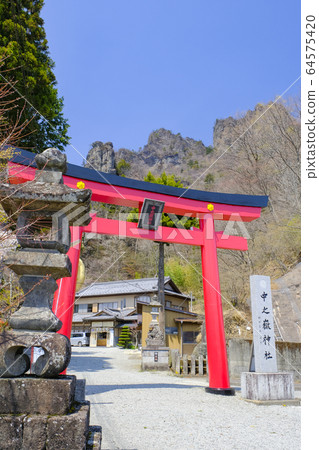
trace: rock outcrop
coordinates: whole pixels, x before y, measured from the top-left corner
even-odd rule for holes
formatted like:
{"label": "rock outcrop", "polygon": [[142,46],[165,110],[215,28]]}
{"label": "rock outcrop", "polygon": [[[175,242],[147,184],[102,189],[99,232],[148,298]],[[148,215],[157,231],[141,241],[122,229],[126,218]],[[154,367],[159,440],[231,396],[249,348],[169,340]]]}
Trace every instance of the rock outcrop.
{"label": "rock outcrop", "polygon": [[[149,135],[148,142],[141,150],[135,151],[122,148],[115,152],[111,142],[103,143],[99,141],[93,143],[86,160],[85,167],[91,168],[108,173],[116,173],[116,166],[121,163],[125,162],[125,176],[132,178],[143,179],[150,170],[156,177],[165,171],[168,174],[176,174],[186,187],[212,162],[212,147],[206,147],[202,142],[186,137],[182,137],[180,133],[175,134],[168,130],[161,128],[154,131]],[[204,179],[201,179],[197,188],[205,188]]]}
{"label": "rock outcrop", "polygon": [[225,119],[216,119],[213,132],[213,139],[214,147],[229,147],[233,142],[233,135],[237,125],[238,125],[238,121],[232,117],[229,117]]}
{"label": "rock outcrop", "polygon": [[[149,136],[147,144],[140,150],[136,152],[125,149],[121,149],[115,154],[116,162],[123,160],[130,164],[130,169],[126,176],[143,179],[150,170],[156,177],[165,172],[168,174],[176,174],[186,187],[204,170],[212,156],[208,154],[212,152],[212,147],[206,147],[202,142],[186,137],[182,137],[180,133],[175,134],[168,130],[161,128],[152,132]],[[204,180],[201,180],[197,188],[204,188]]]}
{"label": "rock outcrop", "polygon": [[92,148],[89,150],[84,167],[98,170],[103,172],[115,174],[116,173],[115,162],[115,153],[113,148],[113,144],[111,142],[107,142],[103,144],[101,141],[97,141],[92,144]]}

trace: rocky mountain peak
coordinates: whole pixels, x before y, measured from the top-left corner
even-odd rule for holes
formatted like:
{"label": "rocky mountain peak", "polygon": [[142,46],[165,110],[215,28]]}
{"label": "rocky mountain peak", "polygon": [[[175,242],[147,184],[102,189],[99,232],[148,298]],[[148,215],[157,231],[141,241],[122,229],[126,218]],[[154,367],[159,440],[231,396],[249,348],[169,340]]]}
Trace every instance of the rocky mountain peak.
{"label": "rocky mountain peak", "polygon": [[174,134],[172,131],[161,128],[152,132],[149,136],[147,145],[139,152],[139,156],[152,172],[158,174],[163,171],[172,172],[176,166],[186,169],[188,159],[195,157],[195,159],[200,159],[206,155],[206,148],[202,142],[187,137],[183,138],[180,133]]}
{"label": "rocky mountain peak", "polygon": [[[138,151],[130,150],[124,148],[114,151],[113,144],[110,142],[103,143],[99,141],[94,142],[88,154],[85,167],[94,168],[100,171],[111,173],[116,173],[116,165],[125,166],[125,176],[132,178],[143,179],[150,170],[153,175],[158,176],[165,171],[168,174],[177,174],[185,187],[191,182],[192,178],[196,177],[205,167],[209,166],[212,155],[213,147],[206,147],[202,141],[197,141],[188,137],[184,137],[179,133],[175,134],[171,131],[163,128],[160,128],[150,133],[147,144],[143,148]],[[204,187],[204,180],[201,180],[199,187]]]}
{"label": "rocky mountain peak", "polygon": [[227,147],[231,145],[233,141],[233,132],[237,125],[237,120],[230,116],[225,119],[216,119],[213,132],[213,142],[214,148],[220,147],[222,145]]}
{"label": "rocky mountain peak", "polygon": [[89,168],[93,168],[100,171],[108,173],[116,174],[115,161],[115,154],[112,142],[108,142],[104,143],[100,141],[94,141],[92,146],[88,153],[84,167]]}
{"label": "rocky mountain peak", "polygon": [[[258,103],[254,109],[246,111],[244,114],[239,114],[235,118],[231,116],[224,119],[216,119],[213,131],[213,138],[214,148],[219,148],[220,151],[231,146],[238,137],[247,130],[248,122],[250,126],[253,122],[258,121],[258,118],[262,118],[265,113],[270,109],[272,102],[265,104]],[[289,118],[290,116],[284,106],[279,103],[276,106],[276,110],[283,116]]]}

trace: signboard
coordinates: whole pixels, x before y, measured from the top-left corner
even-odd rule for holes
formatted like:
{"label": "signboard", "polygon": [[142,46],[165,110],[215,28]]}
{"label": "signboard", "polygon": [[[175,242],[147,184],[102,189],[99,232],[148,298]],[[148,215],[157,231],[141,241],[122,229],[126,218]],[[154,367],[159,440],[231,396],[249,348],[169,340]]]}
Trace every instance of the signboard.
{"label": "signboard", "polygon": [[145,198],[143,204],[138,223],[138,228],[144,228],[142,229],[152,230],[156,231],[157,230],[161,220],[162,214],[164,208],[165,202],[154,200],[149,199]]}
{"label": "signboard", "polygon": [[109,327],[95,327],[97,328],[93,328],[92,327],[91,332],[105,332],[109,331]]}
{"label": "signboard", "polygon": [[275,344],[274,324],[271,292],[270,277],[266,276],[252,275],[250,278],[251,303],[253,326],[254,363],[256,372],[277,373],[277,366]]}

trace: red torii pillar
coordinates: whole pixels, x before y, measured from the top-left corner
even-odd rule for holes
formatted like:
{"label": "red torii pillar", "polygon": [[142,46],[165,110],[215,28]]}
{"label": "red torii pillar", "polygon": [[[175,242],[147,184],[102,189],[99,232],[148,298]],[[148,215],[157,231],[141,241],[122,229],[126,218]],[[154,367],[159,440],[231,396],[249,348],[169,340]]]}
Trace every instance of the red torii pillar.
{"label": "red torii pillar", "polygon": [[200,227],[203,233],[203,237],[204,241],[201,247],[203,287],[204,295],[205,316],[206,330],[207,352],[209,375],[209,388],[205,388],[207,392],[224,394],[225,395],[233,395],[234,391],[230,387],[226,345],[221,295],[220,290],[219,274],[217,254],[217,247],[216,236],[214,226],[214,220],[212,216],[207,214],[204,219],[200,219]]}
{"label": "red torii pillar", "polygon": [[62,328],[57,332],[70,338],[71,334],[75,295],[76,291],[76,283],[81,246],[83,231],[83,227],[70,227],[71,233],[71,246],[67,254],[72,264],[72,272],[71,276],[57,280],[58,288],[55,293],[52,310],[57,317],[62,321]]}

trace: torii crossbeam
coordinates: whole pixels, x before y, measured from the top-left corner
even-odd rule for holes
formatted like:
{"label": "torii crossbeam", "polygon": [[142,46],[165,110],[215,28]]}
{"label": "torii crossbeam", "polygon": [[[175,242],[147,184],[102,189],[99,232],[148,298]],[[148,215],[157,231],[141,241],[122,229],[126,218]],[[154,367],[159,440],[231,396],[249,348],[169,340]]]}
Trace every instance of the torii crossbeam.
{"label": "torii crossbeam", "polygon": [[[60,279],[53,306],[53,311],[64,324],[59,332],[69,337],[71,333],[77,271],[83,233],[91,233],[104,234],[197,246],[201,246],[203,284],[209,377],[209,386],[206,390],[213,393],[228,395],[232,395],[233,391],[230,387],[219,277],[217,248],[247,251],[247,242],[245,238],[237,236],[227,236],[220,232],[215,231],[214,220],[250,222],[260,217],[261,209],[267,206],[268,197],[236,194],[217,193],[165,186],[121,177],[69,164],[64,179],[66,185],[76,188],[78,182],[85,182],[85,187],[92,190],[92,201],[125,206],[141,209],[144,199],[148,198],[165,202],[164,212],[181,216],[198,217],[201,229],[188,230],[177,228],[159,227],[157,231],[151,231],[138,228],[137,223],[99,218],[92,214],[92,222],[87,226],[71,227],[72,243],[68,255],[72,263],[72,277]],[[34,154],[19,149],[9,163],[10,183],[22,183],[34,179],[35,173]]]}

